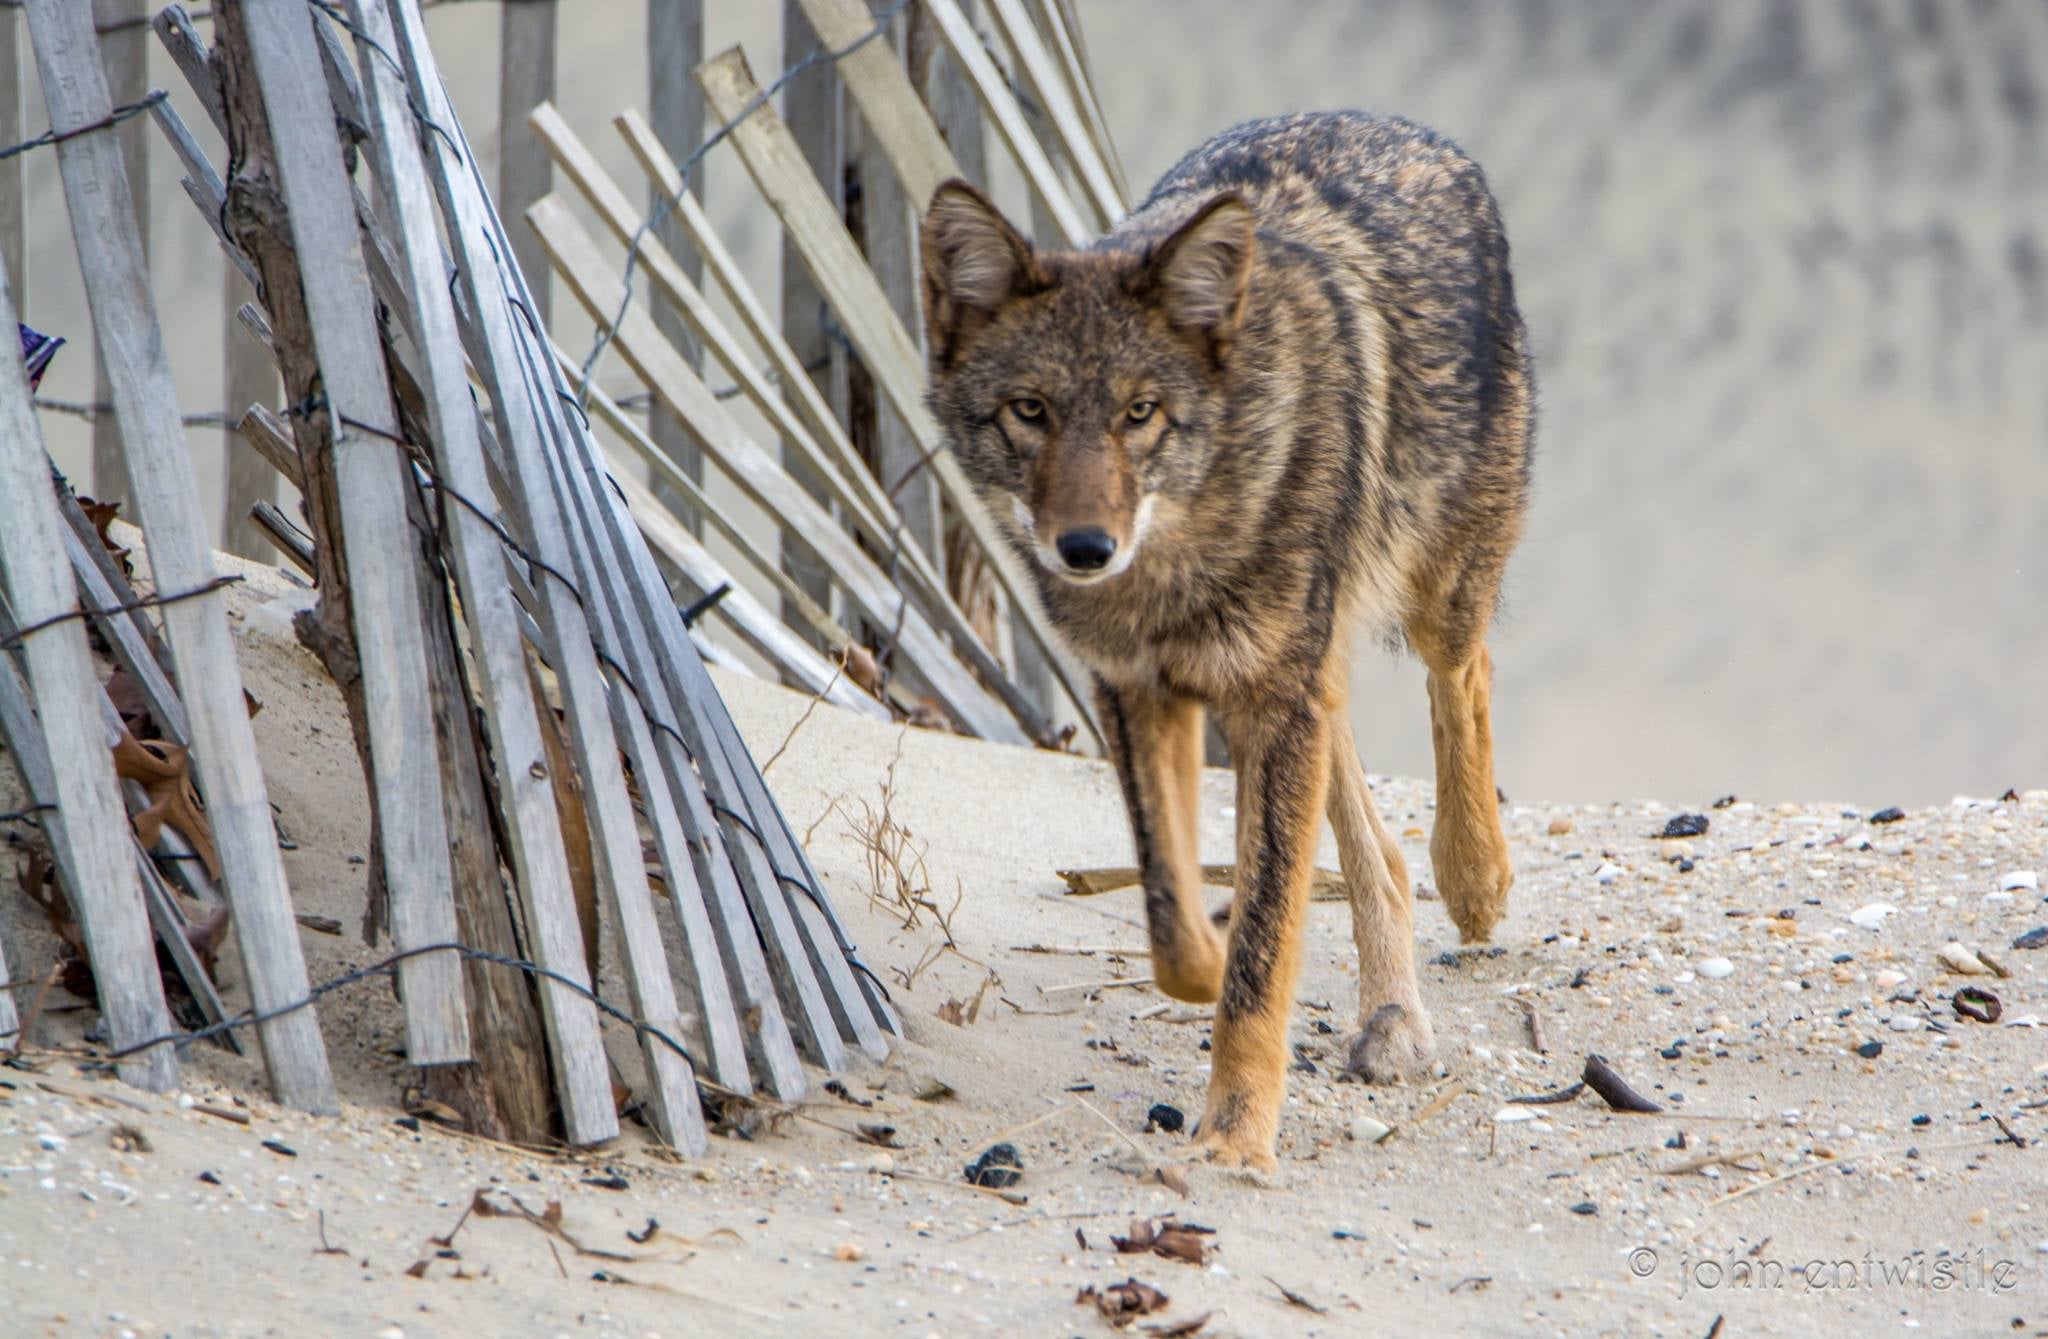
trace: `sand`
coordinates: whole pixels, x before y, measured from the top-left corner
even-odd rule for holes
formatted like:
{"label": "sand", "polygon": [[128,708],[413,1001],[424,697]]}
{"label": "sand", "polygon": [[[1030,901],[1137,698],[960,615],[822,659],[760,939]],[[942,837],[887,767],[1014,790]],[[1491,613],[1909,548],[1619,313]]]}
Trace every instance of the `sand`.
{"label": "sand", "polygon": [[[1313,1071],[1292,1074],[1277,1177],[1263,1185],[1189,1165],[1184,1198],[1151,1171],[1187,1164],[1188,1134],[1141,1133],[1153,1103],[1200,1113],[1207,1027],[1145,988],[1062,989],[1146,972],[1144,958],[1106,952],[1143,944],[1137,893],[1066,897],[1054,869],[1130,860],[1114,782],[1103,764],[879,725],[821,706],[769,773],[869,959],[889,982],[910,1034],[891,1062],[845,1075],[846,1099],[818,1090],[797,1115],[679,1163],[636,1126],[607,1150],[541,1156],[402,1121],[401,1018],[384,982],[351,987],[320,1008],[347,1107],[340,1119],[306,1119],[266,1101],[255,1062],[196,1048],[183,1093],[159,1098],[96,1079],[60,1048],[0,1074],[0,1312],[21,1335],[1107,1334],[1076,1290],[1138,1277],[1172,1298],[1152,1322],[1212,1314],[1204,1334],[1708,1334],[1842,1335],[2041,1333],[2048,1196],[2038,1170],[2047,1080],[2035,1018],[2048,1014],[2038,952],[2008,947],[2048,912],[2018,873],[2048,871],[2048,793],[1943,804],[1883,825],[1839,806],[1735,802],[1694,839],[1661,841],[1665,805],[1509,806],[1517,885],[1494,949],[1461,952],[1438,902],[1419,904],[1419,951],[1443,1069],[1408,1087],[1370,1088],[1336,1078],[1354,989],[1347,908],[1315,903],[1292,1035]],[[231,591],[271,791],[297,849],[286,856],[300,911],[340,919],[343,935],[303,935],[316,978],[361,965],[363,794],[338,697],[279,617],[306,592],[265,568]],[[893,759],[892,814],[913,834],[957,945],[905,983],[939,935],[869,901],[865,862],[844,818],[878,802]],[[1998,1027],[1957,1018],[1937,952],[1951,939],[1982,947],[2009,968]],[[1576,1080],[1586,1052],[1600,1052],[1666,1114],[1619,1116],[1588,1095],[1560,1105],[1510,1106]],[[743,677],[719,680],[759,757],[783,743],[807,699]],[[1170,1214],[1217,1229],[1205,1267],[1112,1249],[1133,1218]],[[435,1245],[485,1186],[541,1212],[557,1201],[569,1236],[627,1259],[586,1256],[515,1217],[471,1218],[444,1256]],[[1001,1133],[1037,1121],[1011,1139],[1027,1168],[1014,1205],[965,1187],[960,1169]],[[1425,887],[1428,787],[1375,777],[1381,805]],[[37,972],[51,950],[33,907],[7,890],[14,969]],[[1204,858],[1229,858],[1231,779],[1215,772],[1203,786]],[[92,1014],[61,995],[41,1040],[76,1049]],[[990,970],[998,977],[967,1027],[940,1020],[941,1004],[972,1000]],[[1534,1053],[1519,999],[1539,1012],[1550,1054]],[[859,1123],[893,1126],[894,1150],[858,1140]],[[1871,903],[1896,907],[1873,931],[1849,919]],[[1096,946],[1090,956],[1021,952],[1025,945]],[[1366,1117],[1399,1131],[1384,1143],[1360,1142]],[[112,1145],[122,1126],[142,1132],[149,1151]],[[1741,1163],[1678,1172],[1712,1153]],[[1962,1262],[1938,1288],[1940,1252]],[[1325,1309],[1291,1307],[1276,1284]]]}

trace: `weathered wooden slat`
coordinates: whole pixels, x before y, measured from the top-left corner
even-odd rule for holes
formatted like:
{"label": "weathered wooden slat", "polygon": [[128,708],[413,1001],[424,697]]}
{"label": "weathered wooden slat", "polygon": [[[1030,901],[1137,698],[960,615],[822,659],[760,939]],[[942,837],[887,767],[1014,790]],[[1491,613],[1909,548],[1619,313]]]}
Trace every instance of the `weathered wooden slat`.
{"label": "weathered wooden slat", "polygon": [[[393,937],[401,952],[456,939],[456,921],[424,644],[423,613],[408,558],[406,494],[410,468],[401,446],[354,205],[342,161],[310,6],[245,5],[242,20],[273,143],[333,440],[334,470],[350,592],[355,652],[361,662],[372,774]],[[408,1059],[421,1066],[469,1060],[471,1056],[461,959],[451,952],[410,957],[398,967],[406,1014]]]}
{"label": "weathered wooden slat", "polygon": [[[797,153],[785,127],[770,107],[762,107],[739,124],[731,138],[757,185],[782,220],[839,315],[841,323],[880,388],[920,441],[939,444],[944,436],[923,402],[923,360],[848,234]],[[929,464],[959,515],[971,528],[1005,588],[1054,667],[1076,711],[1099,738],[1084,674],[1049,626],[1030,581],[1008,543],[1001,538],[951,455],[936,449]],[[736,47],[703,66],[697,75],[716,114],[730,119],[759,93],[742,53]]]}
{"label": "weathered wooden slat", "polygon": [[[501,209],[516,219],[528,205],[552,189],[550,158],[525,131],[526,116],[530,109],[555,97],[558,0],[515,0],[500,5],[498,141],[498,197]],[[544,257],[532,239],[515,229],[512,236],[513,253],[522,272],[536,276],[531,284],[535,317],[545,329],[551,317],[550,289]]]}
{"label": "weathered wooden slat", "polygon": [[[941,182],[960,174],[953,155],[921,103],[905,67],[887,41],[875,39],[837,61],[836,67],[864,120],[868,133],[887,146],[905,191],[920,213]],[[834,50],[847,48],[871,31],[876,20],[863,0],[800,0],[803,12],[821,41]]]}
{"label": "weathered wooden slat", "polygon": [[[28,295],[25,260],[24,180],[28,158],[24,155],[0,162],[0,269],[13,277],[17,305],[26,306]],[[11,145],[23,141],[23,99],[26,86],[18,10],[0,7],[0,145]]]}
{"label": "weathered wooden slat", "polygon": [[1045,45],[1022,0],[985,0],[988,10],[1033,87],[1065,155],[1073,165],[1099,225],[1105,229],[1121,218],[1127,206],[1098,151],[1065,77]]}
{"label": "weathered wooden slat", "polygon": [[[676,154],[688,154],[702,142],[704,131],[703,99],[688,74],[703,58],[703,0],[647,0],[648,111],[662,141]],[[704,469],[688,429],[658,405],[649,416],[648,434],[690,478],[701,483]],[[702,277],[697,257],[685,245],[680,224],[671,217],[657,225],[653,233],[675,255],[693,284]],[[655,323],[701,371],[703,365],[687,325],[679,314],[665,307],[655,308]],[[656,496],[694,526],[694,515],[677,492],[657,485]],[[502,213],[521,221],[527,201],[505,201]],[[531,272],[522,257],[522,272]]]}
{"label": "weathered wooden slat", "polygon": [[[131,613],[94,614],[92,621],[105,638],[117,662],[129,671],[165,738],[181,746],[190,746],[191,729],[176,690],[161,667],[142,630]],[[79,589],[94,610],[114,610],[134,599],[125,583],[116,586],[94,560],[93,551],[101,546],[88,521],[84,536],[68,528],[62,540]]]}
{"label": "weathered wooden slat", "polygon": [[[825,695],[828,700],[876,719],[891,720],[890,711],[841,675],[735,583],[716,609],[754,649],[782,668],[796,686]],[[789,581],[769,558],[754,549],[751,536],[726,514],[722,506],[685,475],[606,393],[592,387],[589,406],[594,417],[604,422],[657,476],[690,500],[697,512],[771,580]],[[725,570],[668,511],[656,494],[624,471],[613,476],[649,544],[705,594],[731,580]],[[812,624],[837,649],[850,644],[852,636],[820,611],[821,619]],[[558,348],[557,361],[567,375],[575,368]],[[792,583],[783,590],[786,595],[802,593]]]}
{"label": "weathered wooden slat", "polygon": [[[223,402],[230,414],[251,405],[275,402],[277,377],[266,352],[242,330],[232,316],[242,303],[255,300],[256,292],[245,277],[230,268],[223,276],[222,302],[226,317],[223,334]],[[237,431],[230,425],[223,429],[223,475],[224,501],[222,547],[243,557],[260,557],[265,543],[260,532],[248,516],[257,503],[270,504],[276,496],[275,472],[239,444]]]}
{"label": "weathered wooden slat", "polygon": [[[147,0],[90,0],[94,24],[100,31],[100,52],[111,99],[115,106],[136,104],[149,88],[147,66],[148,30],[137,22],[147,16]],[[126,502],[132,495],[120,441],[122,431],[117,412],[96,414],[91,422],[93,495],[102,502]],[[146,272],[149,264],[151,221],[147,206],[149,174],[144,125],[132,119],[115,128],[132,198],[141,205],[136,214],[136,229]],[[102,359],[96,358],[93,401],[98,404],[110,403],[109,378]]]}
{"label": "weathered wooden slat", "polygon": [[[9,617],[0,620],[0,661],[13,657],[7,642],[20,640],[20,660],[35,706],[34,723],[14,722],[11,708],[4,721],[21,766],[40,744],[47,777],[26,776],[32,798],[58,807],[39,816],[86,942],[109,1038],[117,1050],[171,1031],[126,821],[97,706],[98,685],[81,621],[69,617],[79,608],[62,547],[63,530],[18,343],[0,350],[0,573]],[[118,1072],[129,1083],[159,1091],[176,1085],[180,1069],[174,1050],[158,1046],[119,1063]],[[16,322],[7,276],[0,272],[0,331]]]}
{"label": "weathered wooden slat", "polygon": [[[185,448],[175,393],[134,224],[135,210],[114,138],[90,132],[63,141],[57,151],[87,294],[122,424],[128,470],[159,589],[169,594],[195,591],[215,581],[198,494]],[[165,606],[165,633],[178,665],[191,721],[195,762],[223,865],[252,1004],[265,1015],[307,998],[307,977],[221,596],[217,591]],[[63,0],[29,0],[28,14],[51,123],[62,132],[104,119],[112,109],[86,10]],[[314,1012],[298,1008],[257,1025],[273,1090],[285,1104],[325,1113],[338,1107]]]}
{"label": "weathered wooden slat", "polygon": [[[454,309],[443,272],[437,220],[407,96],[399,75],[376,57],[392,43],[392,29],[382,6],[369,0],[347,0],[349,13],[361,33],[365,94],[384,193],[385,228],[401,255],[419,331],[419,376],[427,396],[440,485],[482,506],[490,493],[475,411],[463,365]],[[458,586],[477,661],[502,801],[510,805],[506,824],[520,878],[553,881],[568,894],[569,874],[511,589],[504,579],[501,540],[483,518],[458,503],[443,508],[455,538]],[[659,1134],[692,1154],[703,1150],[706,1135],[689,1065],[664,1048],[649,1055],[651,1106]],[[601,840],[595,844],[600,881],[611,893],[623,942],[649,900],[638,838],[629,821],[617,830],[606,828],[607,809],[592,805]],[[637,982],[636,1001],[656,1023],[675,1014],[673,995]],[[630,966],[637,946],[625,942]]]}
{"label": "weathered wooden slat", "polygon": [[1128,179],[1098,96],[1084,48],[1077,9],[1070,0],[1036,0],[1040,26],[1060,64],[1070,92],[1085,119],[1092,142],[1109,171],[1124,210],[1128,211],[1133,200]]}
{"label": "weathered wooden slat", "polygon": [[[614,334],[614,344],[658,397],[692,426],[706,450],[746,493],[802,534],[869,618],[885,629],[901,624],[901,646],[945,704],[977,736],[1011,742],[1029,742],[1005,708],[966,672],[918,609],[802,489],[797,487],[746,435],[641,311],[630,309]],[[566,283],[597,319],[606,320],[618,311],[623,287],[598,255],[594,243],[557,197],[537,203],[528,214]]]}
{"label": "weathered wooden slat", "polygon": [[923,0],[944,39],[980,97],[991,122],[1020,167],[1032,191],[1052,215],[1069,246],[1084,245],[1094,235],[1029,126],[1022,109],[955,0]]}

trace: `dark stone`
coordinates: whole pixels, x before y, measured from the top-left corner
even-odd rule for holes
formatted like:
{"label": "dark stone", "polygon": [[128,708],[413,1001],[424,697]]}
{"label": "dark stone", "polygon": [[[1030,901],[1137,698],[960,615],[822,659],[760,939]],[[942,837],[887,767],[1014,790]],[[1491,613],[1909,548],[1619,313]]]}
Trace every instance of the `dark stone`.
{"label": "dark stone", "polygon": [[1891,806],[1872,813],[1869,818],[1870,822],[1876,824],[1887,824],[1902,821],[1906,816],[1905,812],[1897,806]]}
{"label": "dark stone", "polygon": [[626,1191],[631,1187],[625,1177],[612,1173],[607,1175],[581,1178],[581,1184],[616,1191]]}
{"label": "dark stone", "polygon": [[1670,818],[1657,836],[1668,838],[1689,838],[1703,835],[1708,831],[1709,821],[1706,815],[1698,813],[1681,813]]}
{"label": "dark stone", "polygon": [[1156,1103],[1149,1109],[1144,1132],[1149,1133],[1156,1129],[1170,1134],[1179,1132],[1185,1127],[1185,1114],[1178,1108],[1168,1103]]}
{"label": "dark stone", "polygon": [[1876,1041],[1869,1041],[1857,1047],[1855,1052],[1861,1057],[1867,1059],[1875,1059],[1883,1052],[1883,1043]]}
{"label": "dark stone", "polygon": [[1911,1118],[1911,1124],[1917,1127],[1923,1127],[1931,1124],[1931,1117],[1925,1114],[1919,1114]]}
{"label": "dark stone", "polygon": [[2025,932],[2013,940],[2012,945],[2013,949],[2029,950],[2048,946],[2048,926],[2041,926]]}
{"label": "dark stone", "polygon": [[1021,1177],[1023,1165],[1016,1149],[1011,1144],[1003,1143],[993,1146],[964,1168],[965,1179],[971,1184],[991,1188],[1004,1189],[1015,1185]]}
{"label": "dark stone", "polygon": [[1593,1216],[1599,1213],[1598,1207],[1594,1202],[1585,1201],[1571,1206],[1571,1213],[1583,1216]]}
{"label": "dark stone", "polygon": [[1731,793],[1722,796],[1713,801],[1711,808],[1718,810],[1729,808],[1737,802],[1737,796]]}

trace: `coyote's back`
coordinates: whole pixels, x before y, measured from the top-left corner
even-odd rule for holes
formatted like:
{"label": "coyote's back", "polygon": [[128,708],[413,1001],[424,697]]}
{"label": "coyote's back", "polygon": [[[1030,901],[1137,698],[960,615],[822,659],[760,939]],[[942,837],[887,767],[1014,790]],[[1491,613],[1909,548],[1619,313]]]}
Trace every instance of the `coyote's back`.
{"label": "coyote's back", "polygon": [[[1409,1075],[1428,1063],[1434,1043],[1413,970],[1411,897],[1400,851],[1375,811],[1346,713],[1350,629],[1363,621],[1398,626],[1427,666],[1439,795],[1430,852],[1442,901],[1467,940],[1486,938],[1504,909],[1511,872],[1496,805],[1490,726],[1491,662],[1483,640],[1525,508],[1533,388],[1499,215],[1479,169],[1445,138],[1405,121],[1329,112],[1251,123],[1220,135],[1173,167],[1134,214],[1087,252],[1038,253],[971,186],[951,182],[935,195],[924,228],[924,288],[934,407],[959,461],[1034,572],[1049,615],[1097,675],[1097,703],[1121,781],[1143,877],[1155,980],[1169,995],[1217,1005],[1212,1078],[1201,1142],[1221,1160],[1272,1166],[1301,919],[1321,821],[1326,812],[1338,838],[1360,958],[1356,1070],[1371,1080]],[[1238,878],[1226,952],[1201,903],[1197,804],[1204,710],[1216,713],[1237,769]]]}

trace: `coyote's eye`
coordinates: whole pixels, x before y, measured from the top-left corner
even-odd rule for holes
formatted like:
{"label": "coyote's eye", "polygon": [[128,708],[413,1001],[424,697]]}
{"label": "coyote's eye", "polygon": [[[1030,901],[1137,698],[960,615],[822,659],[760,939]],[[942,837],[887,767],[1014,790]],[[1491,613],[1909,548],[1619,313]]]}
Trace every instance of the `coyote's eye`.
{"label": "coyote's eye", "polygon": [[1133,425],[1141,425],[1149,421],[1158,409],[1157,401],[1140,400],[1132,403],[1127,407],[1126,414],[1127,421]]}
{"label": "coyote's eye", "polygon": [[1041,400],[1031,397],[1020,397],[1009,402],[1010,409],[1023,422],[1037,424],[1045,418],[1045,406]]}

